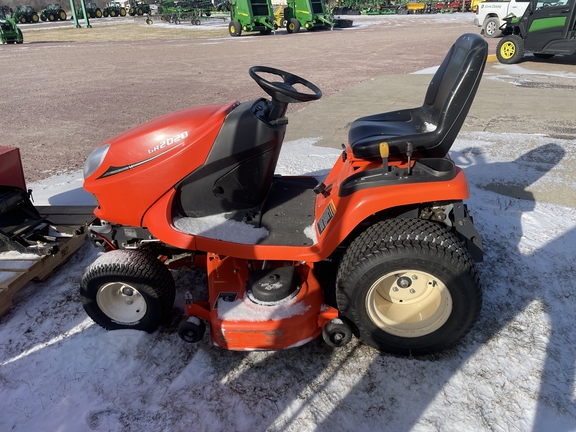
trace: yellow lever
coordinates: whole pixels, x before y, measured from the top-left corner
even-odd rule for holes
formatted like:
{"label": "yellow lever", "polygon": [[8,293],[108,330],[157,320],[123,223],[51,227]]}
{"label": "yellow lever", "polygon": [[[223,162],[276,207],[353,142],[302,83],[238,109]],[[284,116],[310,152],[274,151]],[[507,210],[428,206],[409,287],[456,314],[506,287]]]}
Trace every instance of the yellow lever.
{"label": "yellow lever", "polygon": [[382,157],[384,173],[388,173],[388,164],[389,150],[389,146],[387,142],[383,142],[379,144],[379,148],[381,159]]}

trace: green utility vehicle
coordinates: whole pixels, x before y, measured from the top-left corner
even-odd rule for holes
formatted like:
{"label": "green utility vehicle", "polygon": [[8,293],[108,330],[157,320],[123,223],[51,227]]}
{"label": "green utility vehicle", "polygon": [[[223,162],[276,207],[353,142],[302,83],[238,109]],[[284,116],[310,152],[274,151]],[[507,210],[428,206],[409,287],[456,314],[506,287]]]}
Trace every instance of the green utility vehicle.
{"label": "green utility vehicle", "polygon": [[52,21],[61,20],[63,21],[67,19],[67,15],[65,11],[61,7],[59,4],[48,4],[41,10],[40,17],[41,21]]}
{"label": "green utility vehicle", "polygon": [[262,34],[268,35],[277,28],[273,11],[271,5],[270,0],[232,0],[230,14],[231,20],[229,24],[229,34],[232,36],[240,36],[242,32],[251,32],[258,31]]}
{"label": "green utility vehicle", "polygon": [[118,2],[111,2],[106,4],[104,9],[103,12],[103,16],[106,17],[111,16],[109,17],[124,16],[126,15],[126,9]]}
{"label": "green utility vehicle", "polygon": [[288,0],[287,6],[284,10],[284,19],[286,23],[286,28],[288,33],[297,33],[302,27],[309,31],[318,29],[333,28],[335,24],[330,13],[326,11],[323,0]]}
{"label": "green utility vehicle", "polygon": [[40,20],[39,16],[33,7],[29,5],[18,5],[15,11],[11,14],[11,18],[16,22],[21,23],[36,23]]}
{"label": "green utility vehicle", "polygon": [[505,64],[513,64],[519,62],[526,52],[532,53],[534,57],[541,59],[548,59],[557,54],[571,55],[576,53],[576,3],[572,0],[561,0],[554,2],[547,0],[531,0],[526,10],[521,18],[511,17],[505,18],[506,24],[501,28],[504,36],[497,45],[496,54],[499,61]]}
{"label": "green utility vehicle", "polygon": [[150,4],[134,0],[130,0],[130,7],[128,12],[130,16],[134,16],[136,15],[141,16],[145,14],[151,14],[151,11]]}
{"label": "green utility vehicle", "polygon": [[[101,18],[103,17],[103,13],[101,9],[99,8],[95,2],[91,2],[89,3],[85,3],[85,7],[86,13],[88,16],[88,18]],[[77,17],[81,19],[84,18],[82,9],[80,6],[77,10]]]}
{"label": "green utility vehicle", "polygon": [[7,18],[5,14],[4,9],[0,8],[0,40],[2,44],[15,44],[13,43],[22,44],[23,42],[23,36],[21,30],[17,28],[15,20],[10,18]]}

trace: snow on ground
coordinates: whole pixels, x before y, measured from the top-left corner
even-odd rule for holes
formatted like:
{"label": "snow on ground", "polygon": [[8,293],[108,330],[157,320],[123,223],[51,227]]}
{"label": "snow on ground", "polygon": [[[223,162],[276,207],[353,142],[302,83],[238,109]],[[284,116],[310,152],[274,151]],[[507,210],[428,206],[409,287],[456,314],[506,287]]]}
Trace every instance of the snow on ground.
{"label": "snow on ground", "polygon": [[[88,244],[46,281],[33,283],[15,295],[13,308],[0,320],[0,431],[300,431],[304,430],[477,431],[576,431],[576,391],[574,386],[576,351],[574,273],[574,256],[576,249],[576,209],[533,201],[527,188],[537,182],[560,183],[564,180],[556,163],[573,152],[574,143],[540,136],[462,133],[454,146],[452,156],[465,170],[471,185],[469,205],[484,242],[485,262],[478,266],[484,286],[484,307],[480,320],[463,343],[446,353],[421,359],[395,357],[375,351],[355,340],[343,349],[331,349],[320,340],[282,352],[229,352],[212,346],[207,335],[198,345],[185,344],[176,334],[180,318],[152,334],[128,330],[107,332],[92,323],[80,305],[78,287],[83,270],[96,258],[98,251]],[[278,170],[285,174],[312,173],[320,177],[339,155],[337,150],[313,147],[314,139],[285,143]],[[80,173],[69,173],[32,186],[38,204],[91,199],[79,190]],[[202,272],[184,269],[173,273],[178,287],[175,311],[183,317],[185,289],[200,293],[206,283]],[[525,193],[520,200],[494,191],[504,183]]]}
{"label": "snow on ground", "polygon": [[[128,330],[108,332],[95,325],[86,315],[79,301],[79,281],[85,269],[100,253],[88,243],[46,281],[31,283],[15,295],[12,309],[0,321],[0,431],[103,431],[341,431],[576,431],[576,333],[574,329],[575,293],[576,209],[533,200],[532,188],[547,188],[552,195],[557,186],[575,187],[562,166],[574,166],[574,142],[536,135],[476,133],[461,133],[450,154],[465,171],[472,191],[468,204],[484,243],[485,261],[478,265],[484,288],[484,306],[480,320],[461,344],[444,354],[415,359],[382,354],[354,340],[344,348],[332,349],[319,340],[281,352],[230,352],[212,346],[207,335],[198,345],[185,344],[177,335],[177,327],[184,314],[184,293],[188,288],[200,299],[207,283],[202,272],[188,269],[173,272],[177,288],[174,322],[151,334]],[[322,178],[339,155],[338,150],[314,147],[314,138],[285,143],[276,172],[288,175],[307,173]],[[82,190],[81,172],[69,172],[32,185],[36,205],[91,204],[94,199]]]}

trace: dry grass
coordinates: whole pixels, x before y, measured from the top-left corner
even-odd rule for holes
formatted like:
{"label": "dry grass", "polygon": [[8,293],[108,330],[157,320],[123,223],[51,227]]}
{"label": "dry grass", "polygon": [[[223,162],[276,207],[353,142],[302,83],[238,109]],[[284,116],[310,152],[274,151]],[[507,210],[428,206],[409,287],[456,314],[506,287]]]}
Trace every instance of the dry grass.
{"label": "dry grass", "polygon": [[[103,21],[94,19],[90,21],[92,28],[75,28],[72,20],[68,21],[68,26],[42,28],[41,26],[29,26],[23,25],[19,26],[23,33],[25,43],[58,42],[97,42],[130,41],[161,40],[219,37],[229,35],[225,25],[218,29],[213,26],[195,26],[187,22],[179,25],[169,24],[161,21],[159,17],[153,17],[154,24],[148,26],[143,18],[117,21],[117,22]],[[83,19],[79,22],[84,25]]]}

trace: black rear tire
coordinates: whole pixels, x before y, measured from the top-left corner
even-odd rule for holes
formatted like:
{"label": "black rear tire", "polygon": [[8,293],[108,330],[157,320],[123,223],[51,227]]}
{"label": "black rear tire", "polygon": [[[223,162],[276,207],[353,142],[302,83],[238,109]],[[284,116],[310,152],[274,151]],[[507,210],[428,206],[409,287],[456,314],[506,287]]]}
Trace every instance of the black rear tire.
{"label": "black rear tire", "polygon": [[154,331],[164,319],[169,317],[175,298],[175,285],[171,273],[160,261],[150,254],[139,250],[113,250],[102,255],[88,267],[82,278],[80,293],[82,304],[88,315],[99,325],[107,330],[126,329],[135,329],[150,332]]}
{"label": "black rear tire", "polygon": [[370,227],[351,244],[340,263],[336,284],[338,308],[342,316],[353,322],[362,341],[382,351],[407,355],[423,355],[445,350],[455,345],[468,333],[479,317],[482,303],[482,288],[475,265],[469,253],[455,235],[440,225],[426,220],[414,219],[393,219],[380,222]]}

